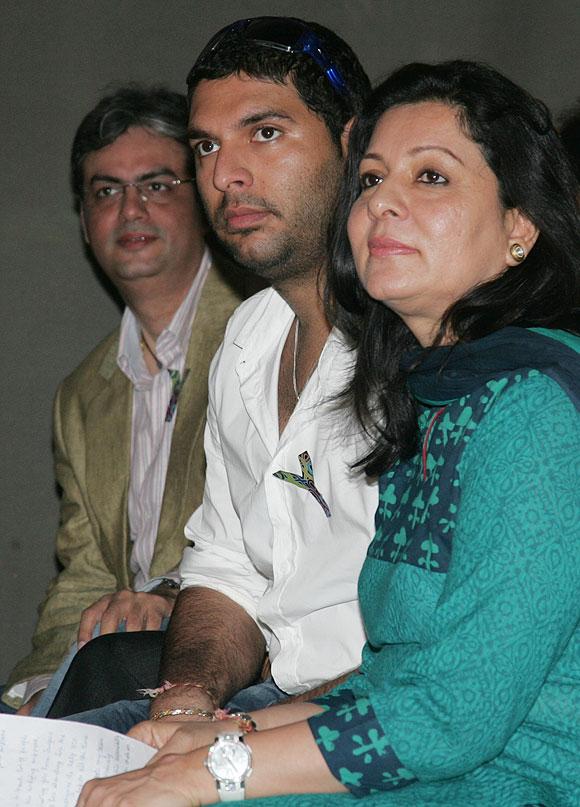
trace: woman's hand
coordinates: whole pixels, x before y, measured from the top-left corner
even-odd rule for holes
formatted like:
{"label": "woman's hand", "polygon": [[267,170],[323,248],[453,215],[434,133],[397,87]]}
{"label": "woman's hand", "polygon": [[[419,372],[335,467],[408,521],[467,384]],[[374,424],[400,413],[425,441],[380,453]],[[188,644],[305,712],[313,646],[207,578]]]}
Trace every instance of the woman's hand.
{"label": "woman's hand", "polygon": [[212,744],[218,731],[225,727],[213,722],[189,721],[145,721],[137,725],[129,732],[129,736],[160,750],[152,759],[149,764],[168,754],[183,754]]}
{"label": "woman's hand", "polygon": [[84,785],[76,807],[115,807],[122,805],[126,807],[198,807],[202,802],[197,794],[190,757],[172,755],[165,758],[152,767],[148,767],[104,779],[94,779]]}

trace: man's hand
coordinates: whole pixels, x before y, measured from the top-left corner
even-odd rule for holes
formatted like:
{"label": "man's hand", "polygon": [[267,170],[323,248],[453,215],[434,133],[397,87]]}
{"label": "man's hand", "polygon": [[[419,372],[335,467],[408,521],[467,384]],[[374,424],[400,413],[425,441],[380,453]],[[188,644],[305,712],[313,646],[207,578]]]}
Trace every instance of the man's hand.
{"label": "man's hand", "polygon": [[36,693],[29,699],[27,703],[23,704],[16,712],[17,715],[24,716],[28,716],[42,695],[45,690],[41,690]]}
{"label": "man's hand", "polygon": [[135,592],[129,589],[125,589],[111,594],[105,595],[88,608],[83,611],[80,622],[77,639],[79,647],[92,639],[95,626],[100,622],[100,635],[117,632],[120,622],[125,621],[126,631],[159,630],[164,618],[170,616],[175,602],[175,594],[171,592],[155,593]]}

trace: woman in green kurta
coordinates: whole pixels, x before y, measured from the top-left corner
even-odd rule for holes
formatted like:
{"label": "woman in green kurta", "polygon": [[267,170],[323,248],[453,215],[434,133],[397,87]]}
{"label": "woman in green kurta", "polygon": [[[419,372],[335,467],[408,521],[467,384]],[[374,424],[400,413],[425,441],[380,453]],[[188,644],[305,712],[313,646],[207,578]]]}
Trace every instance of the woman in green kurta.
{"label": "woman in green kurta", "polygon": [[[253,753],[253,773],[245,775],[247,797],[259,797],[255,805],[325,805],[356,803],[387,805],[571,806],[580,804],[580,437],[579,234],[574,181],[544,107],[493,70],[473,63],[455,62],[437,66],[411,65],[390,76],[376,91],[352,134],[344,206],[338,223],[331,283],[336,321],[359,350],[354,378],[346,396],[371,438],[371,450],[360,466],[381,477],[376,532],[360,577],[359,594],[368,637],[360,670],[341,686],[311,703],[280,705],[254,715],[259,731],[245,738]],[[173,805],[206,804],[218,801],[214,782],[202,764],[216,730],[213,724],[147,725],[138,733],[162,749],[149,768],[86,787],[80,804]]]}

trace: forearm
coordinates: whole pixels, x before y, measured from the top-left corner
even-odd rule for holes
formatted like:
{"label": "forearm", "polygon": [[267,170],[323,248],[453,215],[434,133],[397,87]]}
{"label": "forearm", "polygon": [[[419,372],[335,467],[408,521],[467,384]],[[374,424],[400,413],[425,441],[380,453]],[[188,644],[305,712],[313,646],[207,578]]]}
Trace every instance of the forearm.
{"label": "forearm", "polygon": [[[154,761],[158,760],[167,755],[188,753],[207,746],[213,742],[218,731],[228,728],[228,722],[188,721],[150,721],[141,722],[128,733],[132,737],[159,749]],[[321,707],[311,703],[286,703],[251,712],[251,716],[257,728],[260,732],[306,720],[320,711]]]}
{"label": "forearm", "polygon": [[330,681],[324,683],[304,693],[303,693],[289,697],[284,703],[293,703],[308,702],[315,698],[325,694],[346,681],[354,674],[356,673],[356,670],[352,670]]}
{"label": "forearm", "polygon": [[[331,773],[318,749],[307,722],[303,720],[273,730],[246,735],[245,741],[252,750],[252,764],[253,772],[246,782],[246,798],[251,799],[268,796],[304,793],[335,793],[346,792],[345,788]],[[218,801],[215,780],[205,771],[200,775],[200,770],[207,755],[207,749],[201,749],[192,755],[192,766],[199,779],[203,778],[203,792],[200,787],[199,795],[201,804],[212,804]]]}
{"label": "forearm", "polygon": [[[246,795],[249,799],[286,794],[315,793],[344,793],[346,788],[330,772],[316,744],[307,722],[303,719],[279,728],[252,733],[244,738],[252,752],[252,773],[246,781]],[[205,805],[218,803],[218,795],[215,781],[204,765],[208,751],[207,745],[189,753],[174,753],[156,757],[145,768],[109,779],[95,780],[86,785],[79,801],[80,807],[95,807],[104,803],[119,804],[128,796],[136,803],[148,807],[158,804],[191,805]],[[322,710],[312,703],[308,711],[315,713]],[[308,705],[303,704],[299,707],[303,709]]]}
{"label": "forearm", "polygon": [[232,695],[257,680],[265,655],[265,641],[257,625],[242,608],[220,592],[200,587],[192,587],[182,591],[177,599],[165,640],[160,678],[175,684],[197,684],[198,688],[174,687],[157,698],[154,704],[156,710],[182,706],[185,697],[193,699],[196,703],[200,702],[201,687],[212,696],[214,708],[227,702]]}

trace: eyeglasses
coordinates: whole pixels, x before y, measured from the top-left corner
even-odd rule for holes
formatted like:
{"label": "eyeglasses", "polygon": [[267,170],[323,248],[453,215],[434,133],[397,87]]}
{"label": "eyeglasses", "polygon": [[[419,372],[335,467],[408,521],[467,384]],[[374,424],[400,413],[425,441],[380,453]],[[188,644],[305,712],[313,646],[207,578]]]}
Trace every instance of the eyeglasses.
{"label": "eyeglasses", "polygon": [[211,39],[196,61],[190,75],[197,69],[203,67],[210,61],[210,57],[230,34],[238,35],[248,42],[264,47],[288,53],[308,55],[319,66],[335,90],[341,95],[348,96],[349,92],[344,78],[328,54],[319,38],[307,25],[297,18],[279,17],[259,17],[239,20],[223,28]]}
{"label": "eyeglasses", "polygon": [[142,203],[169,204],[175,197],[175,191],[181,185],[194,182],[194,179],[162,179],[157,178],[134,182],[118,183],[98,180],[92,183],[85,193],[85,202],[92,207],[102,209],[118,205],[125,197],[128,188],[135,188]]}

